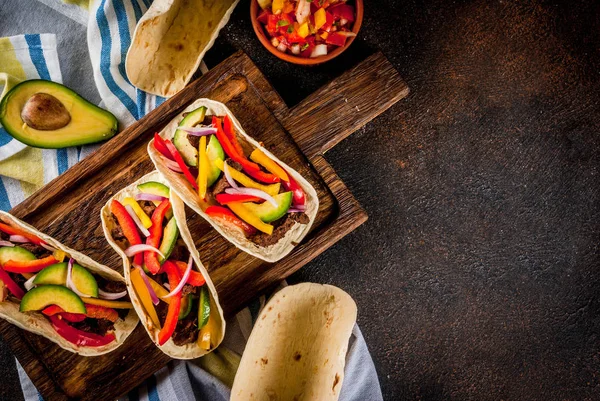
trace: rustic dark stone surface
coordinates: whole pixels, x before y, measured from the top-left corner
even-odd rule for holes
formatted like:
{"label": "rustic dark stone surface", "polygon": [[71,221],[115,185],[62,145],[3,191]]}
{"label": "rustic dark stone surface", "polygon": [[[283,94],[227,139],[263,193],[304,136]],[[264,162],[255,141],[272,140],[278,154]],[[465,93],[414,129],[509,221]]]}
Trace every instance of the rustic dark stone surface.
{"label": "rustic dark stone surface", "polygon": [[[281,63],[263,48],[253,34],[248,17],[248,1],[242,1],[206,61],[212,66],[240,48],[246,51],[291,106],[375,49],[382,49],[411,87],[411,95],[327,154],[328,159],[371,216],[366,224],[291,278],[291,282],[310,281],[335,284],[349,292],[358,303],[360,325],[370,347],[379,375],[385,399],[561,400],[600,399],[600,251],[600,169],[600,80],[600,6],[594,1],[551,2],[543,1],[387,1],[369,1],[361,34],[351,49],[332,64],[309,69]],[[15,400],[18,389],[10,358],[4,353],[0,397]]]}

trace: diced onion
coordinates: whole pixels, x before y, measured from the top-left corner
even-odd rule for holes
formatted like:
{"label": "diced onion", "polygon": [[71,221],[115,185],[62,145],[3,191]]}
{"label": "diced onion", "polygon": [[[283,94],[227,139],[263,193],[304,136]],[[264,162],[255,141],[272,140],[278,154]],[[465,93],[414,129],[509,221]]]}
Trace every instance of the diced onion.
{"label": "diced onion", "polygon": [[253,188],[243,188],[228,188],[224,191],[228,194],[243,194],[248,195],[255,196],[269,202],[274,206],[277,207],[278,205],[276,201],[272,196],[261,190]]}
{"label": "diced onion", "polygon": [[137,266],[136,269],[139,269],[139,272],[148,290],[150,296],[154,305],[158,305],[159,301],[159,299],[157,295],[149,281],[148,277],[144,271],[141,267]]}
{"label": "diced onion", "polygon": [[0,246],[14,247],[15,245],[12,243],[8,241],[0,240]]}
{"label": "diced onion", "polygon": [[126,249],[125,253],[127,257],[132,257],[139,253],[147,251],[155,252],[159,254],[162,258],[166,257],[156,248],[150,245],[144,244],[136,244],[138,245],[133,245]]}
{"label": "diced onion", "polygon": [[31,241],[25,237],[21,235],[11,235],[9,239],[10,242],[23,243],[28,243]]}
{"label": "diced onion", "polygon": [[229,170],[230,167],[228,166],[227,162],[225,162],[223,171],[227,181],[232,188],[238,189],[239,187],[232,177]]}
{"label": "diced onion", "polygon": [[54,247],[43,242],[41,242],[40,245],[41,246],[47,250],[51,252],[55,252],[57,250]]}
{"label": "diced onion", "polygon": [[35,280],[36,276],[37,275],[35,275],[31,277],[31,278],[24,282],[24,286],[27,291],[31,290],[33,287],[34,286],[33,281]]}
{"label": "diced onion", "polygon": [[357,35],[356,33],[348,31],[341,31],[337,34],[347,37],[346,38],[352,37],[356,37]]}
{"label": "diced onion", "polygon": [[146,229],[141,221],[130,205],[126,205],[125,207],[127,211],[134,221],[140,230],[146,237],[150,236],[150,232]]}
{"label": "diced onion", "polygon": [[277,51],[278,50],[281,52],[285,52],[287,49],[286,45],[282,42],[281,41],[277,47]]}
{"label": "diced onion", "polygon": [[179,284],[168,294],[163,297],[164,298],[169,298],[179,293],[187,282],[188,279],[190,275],[193,263],[193,259],[191,255],[190,255],[187,267],[181,280]]}
{"label": "diced onion", "polygon": [[158,195],[146,193],[139,193],[134,196],[135,201],[158,201],[160,202],[167,199],[166,197]]}
{"label": "diced onion", "polygon": [[295,13],[296,19],[299,24],[303,24],[307,19],[310,15],[311,8],[310,7],[310,2],[306,0],[299,0]]}
{"label": "diced onion", "polygon": [[179,127],[176,129],[183,131],[184,131],[191,135],[196,136],[202,136],[215,134],[217,133],[217,129],[213,127]]}
{"label": "diced onion", "polygon": [[273,37],[271,40],[271,42],[274,47],[278,47],[280,42],[276,37]]}
{"label": "diced onion", "polygon": [[91,297],[91,295],[86,294],[79,291],[72,280],[72,272],[74,260],[73,258],[70,258],[68,264],[68,270],[67,275],[66,286],[78,295],[78,296],[83,297]]}
{"label": "diced onion", "polygon": [[310,56],[312,58],[327,55],[328,51],[327,50],[327,45],[325,44],[319,44],[315,46]]}
{"label": "diced onion", "polygon": [[291,48],[291,52],[295,55],[299,55],[301,51],[300,46],[299,44],[293,44]]}
{"label": "diced onion", "polygon": [[127,291],[125,290],[121,292],[116,293],[112,293],[104,291],[100,289],[98,289],[99,298],[109,300],[114,300],[119,299],[127,295]]}

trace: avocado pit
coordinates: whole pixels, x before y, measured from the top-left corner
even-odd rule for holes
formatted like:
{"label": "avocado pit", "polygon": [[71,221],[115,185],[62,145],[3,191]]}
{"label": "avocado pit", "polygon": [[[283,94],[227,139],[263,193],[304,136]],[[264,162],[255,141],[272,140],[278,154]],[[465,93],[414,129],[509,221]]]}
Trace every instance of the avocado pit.
{"label": "avocado pit", "polygon": [[33,95],[26,102],[21,112],[21,118],[28,126],[37,130],[45,130],[43,131],[56,130],[65,127],[71,120],[70,114],[60,100],[49,94],[40,92]]}

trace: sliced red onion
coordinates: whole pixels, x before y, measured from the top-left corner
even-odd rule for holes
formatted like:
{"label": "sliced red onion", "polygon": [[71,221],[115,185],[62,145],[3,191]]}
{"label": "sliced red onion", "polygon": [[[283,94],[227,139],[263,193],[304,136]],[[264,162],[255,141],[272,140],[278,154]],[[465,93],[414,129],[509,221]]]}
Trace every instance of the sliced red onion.
{"label": "sliced red onion", "polygon": [[141,267],[137,266],[136,268],[139,269],[139,272],[148,290],[150,296],[154,305],[158,305],[159,301],[159,299],[157,295],[149,281],[148,277],[144,271]]}
{"label": "sliced red onion", "polygon": [[56,250],[57,249],[43,242],[41,242],[40,245],[41,246],[47,250],[51,252],[55,252]]}
{"label": "sliced red onion", "polygon": [[269,202],[274,206],[277,207],[278,205],[276,201],[272,196],[261,190],[254,188],[245,188],[242,187],[238,188],[228,188],[224,191],[228,194],[243,194],[248,195],[255,196]]}
{"label": "sliced red onion", "polygon": [[177,129],[188,133],[194,136],[202,136],[215,134],[217,133],[217,129],[213,127],[178,127]]}
{"label": "sliced red onion", "polygon": [[171,170],[175,172],[182,173],[182,171],[177,162],[164,158],[163,159],[164,161],[166,166]]}
{"label": "sliced red onion", "polygon": [[224,162],[224,169],[223,169],[226,179],[230,186],[236,189],[240,188],[239,187],[235,181],[233,179],[230,173],[228,164],[226,163],[228,162]]}
{"label": "sliced red onion", "polygon": [[12,247],[16,246],[14,244],[8,241],[0,240],[0,246]]}
{"label": "sliced red onion", "polygon": [[167,199],[168,198],[162,196],[153,194],[145,193],[139,193],[134,196],[135,201],[159,201],[159,202]]}
{"label": "sliced red onion", "polygon": [[150,237],[150,232],[145,228],[143,224],[130,205],[126,205],[125,207],[129,214],[132,218],[140,230],[146,237]]}
{"label": "sliced red onion", "polygon": [[106,292],[100,289],[98,289],[99,298],[109,300],[114,300],[119,299],[127,295],[127,291],[126,290],[121,292],[116,293],[112,293]]}
{"label": "sliced red onion", "polygon": [[91,295],[85,294],[78,290],[72,280],[72,271],[74,262],[74,258],[70,258],[68,264],[68,268],[66,284],[67,288],[71,289],[74,292],[79,296],[82,297],[91,297]]}
{"label": "sliced red onion", "polygon": [[156,248],[150,245],[144,244],[136,244],[138,245],[133,245],[126,249],[125,252],[126,256],[131,257],[132,257],[139,253],[147,251],[155,252],[159,254],[162,258],[166,257]]}
{"label": "sliced red onion", "polygon": [[21,235],[11,235],[9,239],[10,242],[23,243],[28,243],[31,241],[25,237]]}
{"label": "sliced red onion", "polygon": [[288,213],[301,213],[305,212],[305,209],[302,209],[295,207],[288,209]]}
{"label": "sliced red onion", "polygon": [[169,298],[179,293],[187,282],[188,279],[190,275],[193,263],[193,259],[191,255],[190,255],[186,270],[181,280],[175,289],[174,289],[168,294],[163,297],[164,298]]}
{"label": "sliced red onion", "polygon": [[34,276],[33,276],[25,282],[24,281],[24,286],[27,291],[31,290],[33,287],[34,286],[33,281],[35,280],[36,276],[35,274]]}

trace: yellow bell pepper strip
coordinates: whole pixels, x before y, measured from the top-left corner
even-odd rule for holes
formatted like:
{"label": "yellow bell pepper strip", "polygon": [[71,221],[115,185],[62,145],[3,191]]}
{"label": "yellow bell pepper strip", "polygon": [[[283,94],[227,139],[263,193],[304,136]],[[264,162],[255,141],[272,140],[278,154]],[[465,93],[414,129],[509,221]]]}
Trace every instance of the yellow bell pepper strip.
{"label": "yellow bell pepper strip", "polygon": [[57,249],[53,252],[53,255],[55,258],[59,263],[63,262],[67,255],[64,251]]}
{"label": "yellow bell pepper strip", "polygon": [[28,280],[29,279],[35,275],[32,273],[21,273],[21,274],[24,278]]}
{"label": "yellow bell pepper strip", "polygon": [[238,217],[254,227],[259,230],[269,235],[271,235],[273,231],[274,227],[273,225],[264,223],[261,219],[249,211],[243,204],[239,203],[230,203],[228,206]]}
{"label": "yellow bell pepper strip", "polygon": [[16,273],[35,273],[50,265],[57,263],[57,260],[51,255],[41,259],[37,259],[29,261],[19,261],[9,260],[2,266],[6,271]]}
{"label": "yellow bell pepper strip", "polygon": [[143,306],[155,327],[156,328],[160,328],[160,322],[156,310],[149,293],[142,278],[138,268],[132,269],[130,274],[132,283],[135,291]]}
{"label": "yellow bell pepper strip", "polygon": [[124,301],[114,301],[95,298],[84,297],[80,297],[85,304],[89,304],[103,306],[110,308],[119,309],[132,309],[134,305],[130,302]]}
{"label": "yellow bell pepper strip", "polygon": [[325,8],[321,7],[314,14],[314,25],[315,29],[319,30],[326,22],[326,12]]}
{"label": "yellow bell pepper strip", "polygon": [[305,21],[305,22],[301,24],[298,28],[297,33],[301,38],[305,38],[309,35],[310,31],[309,29],[308,22]]}
{"label": "yellow bell pepper strip", "polygon": [[128,197],[122,200],[122,204],[131,206],[131,207],[142,223],[145,228],[149,228],[152,224],[150,217],[146,214],[135,199],[131,197]]}
{"label": "yellow bell pepper strip", "polygon": [[[164,345],[172,336],[177,325],[181,306],[181,300],[182,294],[181,291],[171,297],[171,301],[169,304],[167,315],[163,326],[158,335],[158,339],[159,345]],[[170,286],[173,289],[177,287],[181,279],[181,276],[176,266],[171,261],[166,261],[163,265],[164,270],[167,274]]]}
{"label": "yellow bell pepper strip", "polygon": [[161,285],[159,284],[150,277],[148,277],[148,280],[150,284],[157,296],[159,298],[163,301],[167,303],[167,304],[170,303],[170,298],[162,298],[165,297],[169,293],[167,289]]}
{"label": "yellow bell pepper strip", "polygon": [[[246,187],[259,189],[269,194],[269,195],[274,196],[278,194],[280,189],[281,184],[277,183],[268,185],[264,185],[256,182],[249,177],[243,173],[236,170],[230,167],[229,170],[233,179],[241,184]],[[222,172],[224,168],[224,162],[219,159],[215,159],[214,163]]]}
{"label": "yellow bell pepper strip", "polygon": [[207,186],[209,163],[206,151],[206,143],[207,141],[206,136],[201,136],[199,144],[199,159],[198,184],[198,193],[201,199],[205,199]]}
{"label": "yellow bell pepper strip", "polygon": [[250,159],[257,163],[261,165],[267,170],[278,177],[282,180],[287,181],[289,180],[288,175],[284,169],[279,166],[276,162],[271,159],[263,152],[257,147],[250,155]]}

